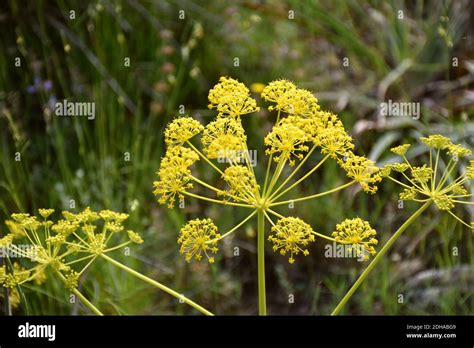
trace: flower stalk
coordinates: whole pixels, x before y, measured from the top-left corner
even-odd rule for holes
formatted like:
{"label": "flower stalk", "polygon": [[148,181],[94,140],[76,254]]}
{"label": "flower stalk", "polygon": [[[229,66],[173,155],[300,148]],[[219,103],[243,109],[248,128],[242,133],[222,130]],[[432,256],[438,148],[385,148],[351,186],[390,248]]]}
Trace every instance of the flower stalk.
{"label": "flower stalk", "polygon": [[257,234],[258,242],[257,250],[258,266],[258,295],[259,311],[259,315],[267,315],[266,300],[266,296],[265,273],[265,218],[263,210],[259,209],[258,212],[258,236]]}
{"label": "flower stalk", "polygon": [[350,289],[341,300],[330,315],[334,316],[339,314],[346,304],[365,280],[369,274],[377,265],[387,252],[390,248],[408,227],[433,203],[429,201],[424,204],[414,213],[404,223],[392,236],[365,269]]}
{"label": "flower stalk", "polygon": [[119,268],[133,276],[167,293],[181,301],[189,305],[203,314],[210,316],[214,314],[209,311],[183,295],[164,285],[146,276],[119,262],[105,254],[102,254],[101,257],[113,265]]}

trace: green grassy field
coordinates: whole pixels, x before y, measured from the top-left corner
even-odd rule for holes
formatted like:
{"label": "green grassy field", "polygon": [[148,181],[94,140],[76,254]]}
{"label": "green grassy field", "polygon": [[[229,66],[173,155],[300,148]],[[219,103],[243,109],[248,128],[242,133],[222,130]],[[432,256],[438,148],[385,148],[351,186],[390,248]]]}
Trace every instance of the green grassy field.
{"label": "green grassy field", "polygon": [[[185,209],[169,209],[157,203],[151,188],[164,153],[163,132],[166,125],[182,110],[207,124],[216,114],[207,107],[207,93],[222,75],[234,77],[248,85],[286,78],[314,92],[323,107],[338,113],[353,137],[358,151],[381,164],[394,160],[389,148],[431,133],[441,133],[472,149],[474,144],[473,104],[474,60],[472,17],[474,6],[470,1],[238,1],[230,5],[218,0],[207,7],[192,1],[5,1],[0,4],[0,221],[0,231],[7,231],[3,223],[13,212],[32,212],[41,207],[78,211],[86,207],[129,212],[129,227],[141,233],[146,243],[133,247],[131,257],[116,253],[117,259],[178,290],[217,314],[257,314],[256,228],[249,224],[227,242],[214,264],[184,262],[175,239],[187,219],[201,215],[211,216],[224,231],[244,219],[244,210],[188,201]],[[410,227],[345,308],[343,314],[472,314],[474,310],[474,234],[448,215],[432,209]],[[365,265],[354,260],[325,258],[323,244],[312,247],[311,255],[292,265],[268,248],[267,263],[268,310],[270,314],[329,314]],[[337,222],[356,215],[368,220],[378,232],[381,246],[416,208],[412,202],[398,209],[398,187],[384,180],[376,196],[350,190],[299,205],[298,213],[317,230],[328,234]],[[96,262],[80,284],[81,291],[106,314],[197,314],[193,309],[104,263]],[[56,280],[40,286],[24,286],[22,303],[12,311],[17,314],[90,314],[86,308],[68,303],[69,295]],[[266,163],[262,141],[274,120],[263,110],[245,119],[250,147],[258,150],[260,163]],[[54,113],[54,102],[62,99],[96,102],[96,119],[57,117]],[[421,103],[420,120],[405,117],[383,118],[377,117],[380,101],[389,100]],[[345,175],[333,162],[298,189],[304,193],[340,185]],[[464,220],[473,221],[471,209],[457,210]],[[195,168],[201,177],[213,178],[201,163]],[[427,153],[419,146],[417,162],[427,158]],[[232,256],[234,246],[241,248],[239,257]],[[256,175],[265,175],[263,164]],[[289,294],[294,294],[294,304],[288,301]]]}

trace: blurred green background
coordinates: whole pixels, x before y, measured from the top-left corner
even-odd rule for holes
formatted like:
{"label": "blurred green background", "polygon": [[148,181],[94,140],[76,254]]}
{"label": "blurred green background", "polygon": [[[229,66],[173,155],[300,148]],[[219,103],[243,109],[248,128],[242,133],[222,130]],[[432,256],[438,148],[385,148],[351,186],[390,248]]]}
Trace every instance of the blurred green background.
{"label": "blurred green background", "polygon": [[[217,314],[257,314],[256,251],[255,228],[250,224],[222,244],[222,251],[214,265],[184,262],[176,242],[178,231],[188,218],[211,216],[223,232],[243,219],[245,212],[229,207],[218,207],[188,200],[186,208],[169,210],[155,201],[151,187],[163,153],[163,129],[183,105],[187,113],[207,123],[216,115],[207,108],[207,93],[222,74],[237,78],[249,86],[285,77],[314,92],[323,107],[338,113],[355,140],[357,151],[382,164],[393,159],[388,148],[430,133],[441,133],[471,148],[474,142],[474,95],[473,2],[461,1],[213,1],[25,1],[5,0],[0,3],[0,221],[14,212],[33,212],[42,206],[68,210],[70,199],[75,200],[76,210],[86,207],[130,212],[129,227],[143,234],[146,243],[135,247],[128,258],[118,253],[115,257],[183,293]],[[432,210],[416,222],[402,237],[345,308],[344,314],[472,314],[474,310],[474,276],[473,235],[448,215]],[[292,265],[266,247],[269,314],[329,314],[365,265],[352,259],[325,259],[323,242],[311,248],[311,254]],[[370,221],[383,242],[417,208],[412,202],[398,210],[397,187],[385,181],[375,196],[348,190],[298,205],[296,214],[322,233],[330,233],[335,224],[347,217],[359,216]],[[105,314],[197,314],[191,308],[112,267],[98,262],[88,272],[80,288]],[[13,311],[17,314],[89,314],[81,305],[71,306],[61,284],[49,281],[45,286],[25,288],[26,302]],[[59,100],[96,102],[96,119],[55,117],[53,104]],[[378,117],[379,102],[389,100],[421,103],[421,119]],[[299,189],[306,193],[320,191],[343,182],[345,175],[331,162]],[[264,136],[275,117],[262,110],[247,121],[250,148],[262,150]],[[205,166],[197,166],[198,175],[213,180]],[[466,221],[473,221],[473,211],[457,211]],[[266,160],[260,150],[259,164],[261,172]],[[425,156],[423,148],[415,148],[420,160]],[[241,254],[234,258],[233,247],[238,246]],[[15,67],[15,57],[21,58],[21,67]],[[124,58],[130,58],[130,67],[124,66]],[[21,161],[15,161],[16,152],[21,153]],[[453,247],[459,248],[458,256],[452,254]],[[404,302],[400,304],[398,294],[404,294]],[[288,301],[290,293],[294,295],[294,304]],[[75,19],[70,19],[71,10],[75,10]]]}

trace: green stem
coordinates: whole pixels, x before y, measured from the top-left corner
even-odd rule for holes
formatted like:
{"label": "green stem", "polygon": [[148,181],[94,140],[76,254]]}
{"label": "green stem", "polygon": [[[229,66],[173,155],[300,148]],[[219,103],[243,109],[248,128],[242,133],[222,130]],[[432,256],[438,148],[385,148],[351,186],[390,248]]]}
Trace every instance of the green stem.
{"label": "green stem", "polygon": [[333,238],[317,232],[316,231],[312,231],[312,235],[313,233],[314,235],[327,240],[334,242],[335,242],[337,241]]}
{"label": "green stem", "polygon": [[285,180],[271,195],[271,197],[275,196],[280,190],[284,188],[284,187],[291,179],[301,168],[308,159],[312,153],[316,149],[316,145],[315,144],[300,162],[298,165]]}
{"label": "green stem", "polygon": [[242,221],[237,225],[227,232],[219,237],[219,238],[214,239],[207,242],[205,243],[209,243],[221,240],[234,232],[244,224],[250,219],[257,213],[257,210],[254,211]]}
{"label": "green stem", "polygon": [[[267,191],[267,186],[270,174],[270,169],[272,164],[273,154],[270,154],[267,165],[266,175],[265,175],[263,191],[262,190],[263,195],[265,195]],[[278,124],[280,117],[281,110],[278,110],[277,119],[275,123],[276,124]]]}
{"label": "green stem", "polygon": [[282,159],[280,159],[276,168],[275,172],[274,172],[271,180],[266,192],[264,194],[265,197],[271,195],[272,190],[275,185],[278,181],[286,163],[286,159],[280,160]]}
{"label": "green stem", "polygon": [[[329,155],[327,155],[307,173],[302,177],[290,186],[276,196],[275,196],[279,189],[270,195],[270,201],[273,201],[277,199],[298,185],[307,178],[323,164],[329,157]],[[279,187],[282,188],[283,184]]]}
{"label": "green stem", "polygon": [[432,201],[429,201],[424,204],[408,219],[404,223],[392,236],[377,254],[375,257],[359,277],[354,284],[339,303],[330,315],[338,315],[341,311],[345,305],[355,292],[364,281],[368,275],[372,270],[378,264],[385,254],[394,243],[400,236],[421,214],[424,211],[431,205]]}
{"label": "green stem", "polygon": [[259,210],[258,213],[258,288],[259,310],[259,315],[267,315],[266,304],[265,276],[265,269],[264,246],[265,241],[264,220],[265,218],[263,210]]}
{"label": "green stem", "polygon": [[152,279],[138,272],[119,262],[105,254],[101,254],[102,259],[103,258],[115,266],[121,269],[143,281],[171,295],[189,305],[204,314],[209,316],[213,316],[213,313],[212,313],[196,303],[190,300],[183,295]]}
{"label": "green stem", "polygon": [[202,196],[188,192],[184,191],[181,191],[182,194],[189,196],[193,198],[200,199],[202,200],[229,206],[235,206],[249,208],[254,208],[254,206],[247,204],[237,203],[219,200],[218,199],[214,199]]}
{"label": "green stem", "polygon": [[214,169],[222,175],[223,175],[223,172],[213,163],[200,151],[188,140],[186,143],[202,158]]}
{"label": "green stem", "polygon": [[[87,307],[95,314],[99,316],[103,316],[103,313],[88,300],[79,290],[75,289],[72,290],[72,291],[74,295],[76,295],[86,307]],[[66,282],[66,278],[59,272],[57,272],[57,273],[64,283]]]}
{"label": "green stem", "polygon": [[436,184],[437,170],[439,161],[440,149],[439,150],[438,148],[435,162],[435,166],[433,174],[432,185],[431,189],[433,192],[436,186]]}
{"label": "green stem", "polygon": [[312,195],[285,201],[281,201],[273,203],[270,204],[270,207],[292,203],[316,198],[336,192],[341,190],[355,183],[354,179],[353,181],[347,183],[327,191]]}

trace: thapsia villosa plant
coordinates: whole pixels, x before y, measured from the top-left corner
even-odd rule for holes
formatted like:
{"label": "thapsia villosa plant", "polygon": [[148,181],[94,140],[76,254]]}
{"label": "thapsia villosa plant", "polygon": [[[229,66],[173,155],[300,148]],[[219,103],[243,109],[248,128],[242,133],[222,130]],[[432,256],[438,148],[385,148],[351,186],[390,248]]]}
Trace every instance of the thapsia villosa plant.
{"label": "thapsia villosa plant", "polygon": [[[461,158],[469,156],[472,152],[440,135],[434,135],[420,139],[429,149],[429,165],[413,166],[404,155],[411,145],[406,144],[393,148],[393,152],[403,158],[403,163],[390,164],[380,169],[371,161],[352,152],[354,146],[337,115],[321,110],[314,95],[285,80],[274,81],[263,89],[262,98],[272,103],[268,109],[277,113],[274,127],[263,140],[269,157],[263,184],[259,186],[250,157],[240,116],[260,110],[246,87],[234,79],[223,77],[209,93],[210,108],[218,110],[217,118],[205,127],[191,117],[179,117],[169,124],[165,132],[167,150],[158,172],[159,180],[153,184],[160,202],[172,208],[178,199],[189,197],[229,206],[250,209],[249,215],[226,233],[220,234],[216,225],[208,218],[190,220],[182,229],[178,237],[181,252],[187,261],[206,259],[213,264],[220,240],[233,233],[257,215],[258,233],[258,260],[259,312],[266,315],[264,247],[267,234],[274,251],[287,256],[290,263],[294,263],[296,255],[309,255],[309,245],[320,238],[343,244],[364,260],[375,254],[376,234],[367,221],[357,218],[347,219],[337,225],[331,236],[316,232],[299,217],[284,216],[274,210],[281,206],[324,196],[358,183],[367,193],[376,193],[376,185],[384,177],[395,182],[404,188],[399,199],[422,203],[421,207],[396,231],[371,262],[331,314],[338,314],[347,302],[401,234],[431,205],[450,214],[461,223],[472,229],[474,223],[468,224],[452,212],[457,204],[473,204],[465,184],[474,178],[474,161],[471,160],[464,173],[455,179],[450,178]],[[177,292],[115,260],[109,254],[132,243],[142,244],[143,240],[136,232],[125,229],[123,224],[129,215],[106,210],[95,212],[88,208],[78,214],[64,211],[62,219],[52,221],[53,209],[39,209],[40,218],[23,213],[15,214],[5,222],[11,233],[0,239],[0,247],[28,261],[0,267],[0,285],[11,290],[10,298],[14,304],[19,302],[18,288],[31,281],[41,285],[50,276],[56,276],[95,314],[103,314],[77,289],[79,279],[97,258],[105,260],[138,278],[168,293],[207,315],[213,314]],[[326,191],[291,199],[281,198],[309,177],[329,159],[335,160],[350,179],[347,183]],[[194,176],[190,168],[200,158],[222,177],[224,188],[203,181]],[[305,173],[297,176],[311,155],[318,157],[318,163]],[[214,193],[212,197],[190,192],[196,183]],[[444,170],[440,173],[439,159],[443,151],[451,158]],[[201,133],[202,152],[191,140]],[[223,158],[228,165],[222,167],[213,161]],[[285,165],[294,169],[283,179]],[[118,243],[125,230],[128,237],[127,241]],[[265,231],[265,221],[270,222],[271,230]],[[406,182],[399,181],[394,174],[401,175]],[[275,223],[271,216],[278,218]]]}
{"label": "thapsia villosa plant", "polygon": [[[233,78],[221,77],[219,83],[209,91],[209,108],[217,110],[217,118],[205,126],[190,116],[179,117],[170,123],[165,131],[166,153],[162,160],[154,186],[159,202],[173,208],[177,200],[182,200],[186,197],[249,210],[248,216],[227,232],[221,234],[212,220],[208,218],[193,219],[183,226],[178,237],[181,252],[187,261],[207,259],[209,263],[215,262],[214,254],[218,253],[218,242],[233,233],[256,216],[258,233],[257,240],[259,314],[266,315],[265,266],[264,252],[266,239],[270,242],[274,251],[287,256],[290,263],[294,263],[297,255],[309,255],[309,246],[319,238],[343,244],[365,260],[375,254],[376,234],[368,222],[358,218],[347,219],[337,225],[331,236],[317,232],[299,217],[282,215],[276,211],[278,207],[321,197],[358,184],[368,193],[376,193],[376,184],[381,181],[380,170],[371,160],[353,153],[354,146],[340,119],[333,113],[321,110],[317,99],[310,91],[298,88],[288,80],[277,80],[268,84],[261,93],[262,98],[271,103],[267,110],[276,113],[276,119],[273,127],[263,140],[268,158],[266,174],[261,183],[257,180],[247,144],[247,137],[240,117],[259,111],[256,100],[251,97],[248,88]],[[328,160],[335,160],[349,178],[348,182],[324,192],[288,199],[293,189],[307,179]],[[191,167],[198,160],[205,160],[211,170],[217,171],[225,185],[205,182],[192,173]],[[300,173],[311,155],[318,158],[318,163],[305,173]],[[210,193],[207,197],[193,192],[194,185],[200,185]],[[283,178],[286,165],[293,168],[290,174]],[[264,227],[267,221],[271,227],[269,231]],[[200,147],[195,139],[200,134]],[[225,162],[225,167],[218,163]]]}

